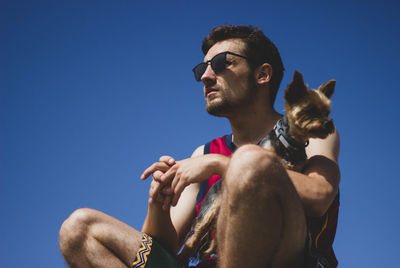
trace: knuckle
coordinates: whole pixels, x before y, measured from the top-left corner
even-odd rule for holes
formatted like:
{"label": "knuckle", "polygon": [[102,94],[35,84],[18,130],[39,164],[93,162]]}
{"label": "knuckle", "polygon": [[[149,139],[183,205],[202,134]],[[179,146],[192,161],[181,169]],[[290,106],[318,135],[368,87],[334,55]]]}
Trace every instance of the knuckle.
{"label": "knuckle", "polygon": [[153,181],[158,181],[159,179],[159,173],[158,175],[155,171],[152,175],[152,176]]}
{"label": "knuckle", "polygon": [[164,162],[165,161],[169,161],[167,160],[171,157],[167,155],[162,155],[159,159],[159,161]]}

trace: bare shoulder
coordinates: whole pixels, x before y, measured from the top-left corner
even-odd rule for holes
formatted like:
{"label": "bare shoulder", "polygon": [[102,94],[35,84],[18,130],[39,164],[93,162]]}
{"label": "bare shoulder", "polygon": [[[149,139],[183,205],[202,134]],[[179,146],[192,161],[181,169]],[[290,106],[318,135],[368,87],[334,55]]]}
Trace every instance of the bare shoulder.
{"label": "bare shoulder", "polygon": [[205,145],[200,145],[202,146],[197,147],[192,154],[191,158],[192,157],[194,157],[199,156],[204,154],[204,149]]}
{"label": "bare shoulder", "polygon": [[340,142],[339,135],[337,129],[335,131],[326,138],[324,139],[310,139],[309,144],[306,149],[306,154],[309,159],[315,156],[324,156],[333,161],[336,163],[338,163],[339,154],[340,150]]}

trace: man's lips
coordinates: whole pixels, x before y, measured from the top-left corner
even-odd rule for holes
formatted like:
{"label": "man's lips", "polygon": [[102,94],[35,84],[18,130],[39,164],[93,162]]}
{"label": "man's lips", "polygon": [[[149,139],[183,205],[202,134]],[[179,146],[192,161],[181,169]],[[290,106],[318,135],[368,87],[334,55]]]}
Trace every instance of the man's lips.
{"label": "man's lips", "polygon": [[214,92],[217,92],[218,90],[214,88],[206,88],[205,91],[205,95],[206,97]]}

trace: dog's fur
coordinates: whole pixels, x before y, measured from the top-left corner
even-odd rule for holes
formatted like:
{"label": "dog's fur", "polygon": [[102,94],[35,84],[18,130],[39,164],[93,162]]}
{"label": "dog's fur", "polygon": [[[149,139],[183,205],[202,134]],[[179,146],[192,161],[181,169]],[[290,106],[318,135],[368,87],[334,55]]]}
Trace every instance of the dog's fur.
{"label": "dog's fur", "polygon": [[[293,79],[285,91],[284,97],[286,114],[282,122],[277,123],[277,126],[258,144],[267,150],[271,150],[277,154],[286,168],[299,171],[303,169],[307,159],[305,152],[305,148],[310,138],[326,138],[329,134],[333,133],[335,129],[332,119],[328,118],[330,111],[330,98],[334,92],[335,80],[330,80],[321,86],[316,90],[310,90],[304,83],[301,72],[295,71]],[[205,260],[212,254],[217,252],[217,242],[215,238],[211,240],[210,230],[216,228],[216,221],[220,206],[220,198],[221,180],[219,180],[208,192],[202,205],[199,216],[196,219],[195,225],[192,226],[192,230],[184,248],[179,257],[186,263],[189,257],[199,252],[200,259]],[[281,134],[289,141],[289,147],[282,144]]]}
{"label": "dog's fur", "polygon": [[[330,99],[333,94],[336,81],[331,79],[316,90],[308,89],[303,80],[302,73],[295,71],[293,79],[285,91],[284,97],[285,99],[285,108],[286,114],[282,120],[279,121],[275,127],[260,143],[263,148],[274,151],[280,158],[283,164],[286,168],[298,171],[302,171],[307,159],[305,149],[310,138],[317,138],[324,139],[335,130],[333,120],[328,117],[330,113],[331,105]],[[282,141],[283,138],[286,146]]]}

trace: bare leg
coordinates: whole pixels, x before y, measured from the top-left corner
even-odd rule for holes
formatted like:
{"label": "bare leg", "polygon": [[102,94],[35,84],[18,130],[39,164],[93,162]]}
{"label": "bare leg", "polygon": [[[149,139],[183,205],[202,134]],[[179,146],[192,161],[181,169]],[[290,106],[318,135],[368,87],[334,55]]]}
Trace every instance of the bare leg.
{"label": "bare leg", "polygon": [[70,267],[130,267],[135,257],[141,241],[141,233],[128,225],[116,219],[101,212],[94,210],[85,208],[76,210],[63,224],[60,230],[60,249]]}
{"label": "bare leg", "polygon": [[232,158],[223,183],[222,204],[217,223],[217,237],[221,268],[248,267],[272,267],[276,268],[297,267],[302,267],[304,260],[304,253],[306,237],[306,221],[304,211],[299,197],[286,171],[275,156],[271,153],[257,146],[247,145],[239,148]]}

